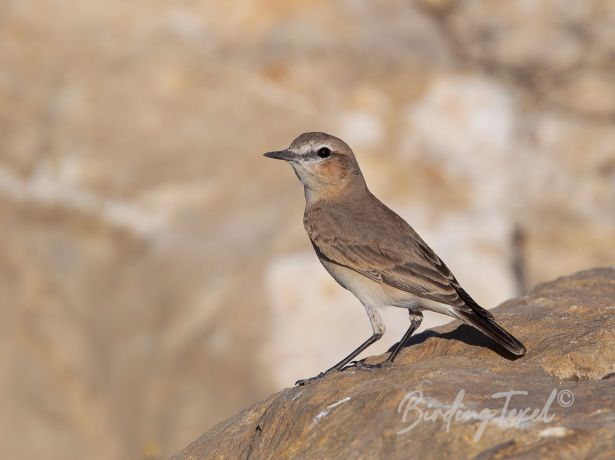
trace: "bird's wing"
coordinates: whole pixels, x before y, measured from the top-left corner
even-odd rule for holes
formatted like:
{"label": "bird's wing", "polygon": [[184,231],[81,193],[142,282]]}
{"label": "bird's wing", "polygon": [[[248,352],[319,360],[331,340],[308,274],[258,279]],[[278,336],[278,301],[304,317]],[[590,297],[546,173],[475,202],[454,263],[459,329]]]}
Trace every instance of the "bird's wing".
{"label": "bird's wing", "polygon": [[490,314],[480,307],[460,285],[446,265],[407,223],[399,216],[378,202],[379,206],[371,208],[368,213],[360,214],[320,208],[306,211],[305,226],[314,247],[320,256],[334,263],[345,266],[375,281],[380,282],[423,298],[453,306],[463,310]]}

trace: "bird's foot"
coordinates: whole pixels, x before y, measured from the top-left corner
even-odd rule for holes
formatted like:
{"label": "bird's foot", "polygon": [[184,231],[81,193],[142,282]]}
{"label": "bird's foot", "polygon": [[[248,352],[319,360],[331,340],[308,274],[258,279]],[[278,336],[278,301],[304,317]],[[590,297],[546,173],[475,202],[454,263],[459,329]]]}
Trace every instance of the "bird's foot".
{"label": "bird's foot", "polygon": [[384,368],[392,366],[392,362],[385,360],[385,361],[378,363],[374,364],[370,364],[363,361],[359,361],[355,362],[355,367],[358,369],[377,369]]}
{"label": "bird's foot", "polygon": [[328,375],[328,372],[322,372],[317,375],[313,377],[305,379],[301,379],[295,382],[295,386],[302,386],[316,381],[319,380],[325,376]]}

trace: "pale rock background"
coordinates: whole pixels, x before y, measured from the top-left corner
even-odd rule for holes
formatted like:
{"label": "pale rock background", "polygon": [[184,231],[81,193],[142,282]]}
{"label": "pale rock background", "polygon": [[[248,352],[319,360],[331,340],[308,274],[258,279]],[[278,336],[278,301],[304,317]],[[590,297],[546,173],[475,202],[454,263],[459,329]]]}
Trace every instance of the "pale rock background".
{"label": "pale rock background", "polygon": [[[0,374],[0,448],[6,458],[166,458],[218,421],[275,390],[328,367],[369,335],[369,324],[361,305],[336,285],[318,264],[302,228],[303,192],[288,166],[261,158],[261,152],[284,147],[301,132],[321,129],[343,137],[354,148],[373,192],[406,218],[438,252],[478,301],[489,308],[535,283],[591,266],[613,264],[615,255],[615,8],[612,2],[423,0],[253,1],[132,1],[6,0],[0,4]],[[369,354],[385,350],[400,337],[408,322],[404,311],[386,311],[389,334]],[[433,315],[425,322],[428,326],[444,319]]]}

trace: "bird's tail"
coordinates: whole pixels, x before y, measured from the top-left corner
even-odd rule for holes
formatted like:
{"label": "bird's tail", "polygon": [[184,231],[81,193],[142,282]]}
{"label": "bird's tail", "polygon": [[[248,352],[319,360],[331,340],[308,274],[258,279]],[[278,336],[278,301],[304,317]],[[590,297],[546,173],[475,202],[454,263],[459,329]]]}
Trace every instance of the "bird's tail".
{"label": "bird's tail", "polygon": [[475,327],[495,341],[511,353],[517,356],[522,356],[526,354],[526,349],[522,343],[496,323],[495,319],[491,313],[476,303],[473,299],[464,289],[457,285],[455,288],[460,298],[463,300],[465,308],[456,308],[454,312],[457,317],[467,323]]}
{"label": "bird's tail", "polygon": [[469,312],[465,310],[457,310],[455,313],[460,319],[475,327],[488,336],[514,355],[518,356],[522,356],[526,354],[526,349],[522,343],[496,323],[492,315],[485,310],[481,308],[486,314],[479,314],[482,312]]}

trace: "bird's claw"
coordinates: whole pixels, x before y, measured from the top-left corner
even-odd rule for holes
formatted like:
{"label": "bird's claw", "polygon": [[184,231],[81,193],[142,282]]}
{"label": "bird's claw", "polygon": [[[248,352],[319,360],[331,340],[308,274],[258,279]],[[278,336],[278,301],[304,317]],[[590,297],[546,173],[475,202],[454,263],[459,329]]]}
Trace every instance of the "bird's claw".
{"label": "bird's claw", "polygon": [[377,369],[389,367],[393,364],[389,361],[385,361],[378,363],[374,364],[370,364],[363,361],[358,361],[355,363],[355,367],[359,369]]}
{"label": "bird's claw", "polygon": [[[392,364],[392,362],[386,360],[382,362],[374,364],[369,364],[362,361],[353,361],[346,366],[339,370],[344,370],[352,368],[361,369],[376,369],[390,367]],[[312,383],[324,377],[329,374],[332,370],[320,373],[313,377],[305,379],[301,379],[295,382],[295,386],[303,386],[307,384]]]}
{"label": "bird's claw", "polygon": [[326,372],[322,372],[317,375],[313,377],[305,379],[301,379],[295,382],[295,386],[302,386],[311,383],[320,379],[324,377],[324,376],[328,374]]}

